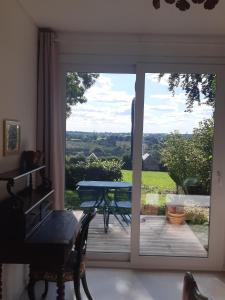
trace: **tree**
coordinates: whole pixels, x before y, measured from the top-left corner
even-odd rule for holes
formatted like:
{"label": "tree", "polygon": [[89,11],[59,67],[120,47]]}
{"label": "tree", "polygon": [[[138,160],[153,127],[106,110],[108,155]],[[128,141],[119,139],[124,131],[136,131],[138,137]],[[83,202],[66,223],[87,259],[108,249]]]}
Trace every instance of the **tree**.
{"label": "tree", "polygon": [[66,118],[68,118],[71,114],[71,106],[75,105],[78,103],[84,103],[88,101],[84,95],[87,89],[88,89],[94,84],[96,80],[99,76],[99,74],[95,73],[90,73],[72,72],[68,72],[66,76]]}
{"label": "tree", "polygon": [[131,155],[126,154],[122,156],[124,157],[122,159],[123,165],[123,169],[128,170],[132,170],[132,159]]}
{"label": "tree", "polygon": [[214,124],[212,119],[207,119],[201,122],[200,121],[198,128],[194,128],[193,133],[191,137],[187,137],[176,132],[176,131],[166,136],[164,140],[163,145],[160,152],[161,160],[168,169],[170,176],[175,182],[177,186],[181,186],[185,192],[190,192],[189,186],[197,186],[200,193],[206,194],[210,194],[211,171],[212,165],[213,137],[213,130]]}
{"label": "tree", "polygon": [[[169,75],[168,82],[169,87],[168,88],[171,93],[175,96],[175,91],[177,87],[181,87],[184,90],[187,97],[186,102],[186,111],[191,112],[194,104],[196,101],[199,105],[202,102],[201,95],[202,94],[205,100],[205,104],[215,107],[216,84],[216,74],[198,74],[194,73],[188,74],[170,73]],[[162,77],[166,75],[164,72],[159,75],[159,82]]]}
{"label": "tree", "polygon": [[187,139],[183,136],[177,131],[172,132],[174,133],[169,134],[164,138],[163,145],[161,148],[160,154],[161,158],[161,162],[166,166],[172,179],[173,179],[176,184],[178,191],[178,187],[183,185],[184,180],[187,178],[187,158],[186,156],[188,152],[188,146]]}
{"label": "tree", "polygon": [[213,155],[213,141],[214,127],[214,123],[213,118],[209,119],[206,119],[199,123],[199,127],[194,129],[193,131],[193,135],[192,137],[195,148],[198,149],[201,154],[199,161],[197,162],[198,166],[199,179],[200,179],[201,184],[204,188],[204,190],[207,194],[210,192],[211,180],[212,161]]}

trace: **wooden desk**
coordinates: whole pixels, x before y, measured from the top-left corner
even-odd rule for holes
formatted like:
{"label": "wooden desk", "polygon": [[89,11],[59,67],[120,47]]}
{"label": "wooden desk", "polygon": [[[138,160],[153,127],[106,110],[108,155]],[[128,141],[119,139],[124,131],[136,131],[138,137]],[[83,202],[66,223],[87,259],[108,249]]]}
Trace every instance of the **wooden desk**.
{"label": "wooden desk", "polygon": [[[63,274],[63,266],[69,256],[79,229],[78,226],[78,222],[73,213],[69,211],[53,211],[40,226],[35,230],[31,236],[23,241],[5,240],[1,241],[0,254],[0,260],[1,264],[26,264],[39,263],[43,265],[57,265],[59,270],[59,274]],[[57,283],[57,300],[64,300],[64,284],[61,276],[59,276],[59,280]],[[2,281],[0,277],[0,299],[2,299]]]}

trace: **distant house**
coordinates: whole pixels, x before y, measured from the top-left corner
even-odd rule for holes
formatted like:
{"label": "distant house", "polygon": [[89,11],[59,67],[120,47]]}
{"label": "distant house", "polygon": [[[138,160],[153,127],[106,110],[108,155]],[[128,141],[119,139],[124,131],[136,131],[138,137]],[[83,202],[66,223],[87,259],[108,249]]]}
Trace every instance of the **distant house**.
{"label": "distant house", "polygon": [[98,157],[93,153],[91,153],[87,158],[87,160],[98,160]]}
{"label": "distant house", "polygon": [[142,156],[142,164],[143,170],[147,170],[158,171],[160,170],[160,165],[159,161],[153,158],[150,154],[146,153]]}

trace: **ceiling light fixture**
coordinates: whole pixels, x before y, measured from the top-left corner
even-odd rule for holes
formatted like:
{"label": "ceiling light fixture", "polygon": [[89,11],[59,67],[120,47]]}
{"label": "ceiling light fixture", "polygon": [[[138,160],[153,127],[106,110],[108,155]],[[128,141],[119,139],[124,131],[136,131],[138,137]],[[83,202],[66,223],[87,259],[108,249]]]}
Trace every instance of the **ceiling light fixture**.
{"label": "ceiling light fixture", "polygon": [[[214,9],[217,4],[218,4],[219,0],[164,0],[166,3],[171,4],[175,4],[178,9],[182,11],[184,11],[188,10],[191,6],[190,2],[194,3],[195,4],[203,4],[204,2],[204,8],[207,9],[211,10]],[[159,9],[160,7],[160,0],[153,0],[153,5],[155,9]]]}

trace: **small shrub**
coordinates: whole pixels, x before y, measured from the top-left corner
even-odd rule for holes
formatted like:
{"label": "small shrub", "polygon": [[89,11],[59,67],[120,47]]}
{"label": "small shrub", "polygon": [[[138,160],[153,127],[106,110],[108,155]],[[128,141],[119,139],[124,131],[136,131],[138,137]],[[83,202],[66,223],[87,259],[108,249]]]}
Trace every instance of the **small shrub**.
{"label": "small shrub", "polygon": [[115,160],[107,161],[109,160],[100,161],[102,160],[89,160],[85,162],[79,162],[74,164],[67,160],[66,163],[65,173],[66,189],[75,189],[77,182],[84,180],[91,180],[114,181],[122,181],[122,162]]}
{"label": "small shrub", "polygon": [[209,211],[207,208],[193,207],[187,207],[186,206],[185,211],[186,220],[189,221],[190,224],[199,225],[208,224],[209,220]]}

